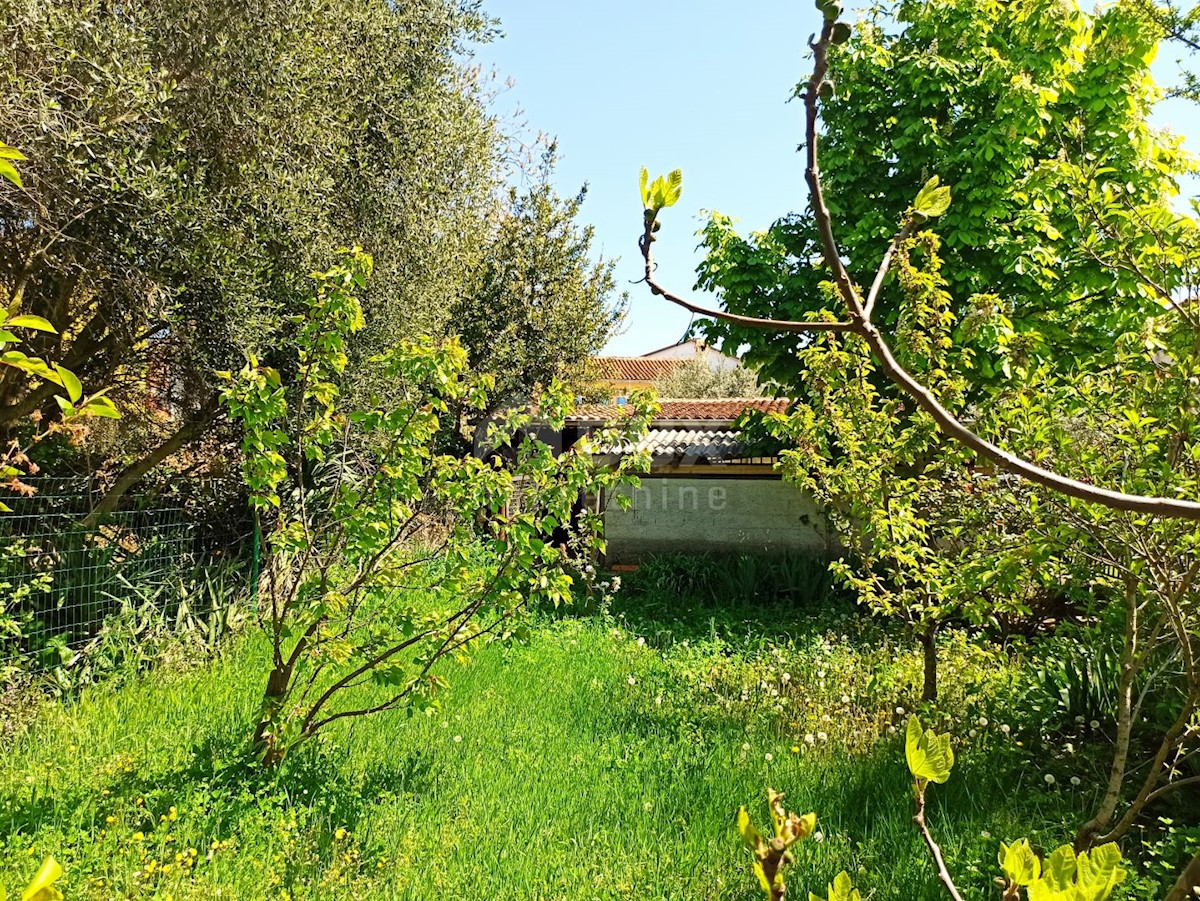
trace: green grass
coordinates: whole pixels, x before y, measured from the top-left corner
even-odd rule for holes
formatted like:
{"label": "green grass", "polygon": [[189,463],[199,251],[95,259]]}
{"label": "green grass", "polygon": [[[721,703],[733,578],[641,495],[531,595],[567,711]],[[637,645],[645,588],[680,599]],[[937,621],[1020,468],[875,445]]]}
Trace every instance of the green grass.
{"label": "green grass", "polygon": [[[9,747],[0,766],[0,861],[10,890],[50,853],[64,865],[66,898],[558,899],[753,899],[759,897],[732,824],[741,803],[765,826],[765,787],[785,790],[794,809],[817,811],[823,839],[799,845],[791,880],[796,897],[819,890],[842,868],[875,900],[941,898],[930,864],[914,831],[901,740],[886,730],[918,684],[919,662],[897,638],[839,606],[814,612],[796,606],[703,605],[661,595],[625,601],[613,617],[540,619],[527,645],[484,648],[468,666],[447,670],[452,686],[437,717],[379,716],[333,730],[266,775],[244,761],[245,742],[265,676],[264,644],[254,635],[244,636],[214,663],[186,672],[158,671],[120,687],[91,689],[70,706],[48,706]],[[1046,788],[1013,737],[988,729],[960,746],[960,761],[948,786],[935,786],[929,818],[970,898],[991,898],[997,841],[1026,835],[1046,845],[1064,840],[1089,799]],[[960,722],[995,709],[1019,673],[1021,660],[1001,650],[981,651],[960,636],[947,644],[945,711]]]}

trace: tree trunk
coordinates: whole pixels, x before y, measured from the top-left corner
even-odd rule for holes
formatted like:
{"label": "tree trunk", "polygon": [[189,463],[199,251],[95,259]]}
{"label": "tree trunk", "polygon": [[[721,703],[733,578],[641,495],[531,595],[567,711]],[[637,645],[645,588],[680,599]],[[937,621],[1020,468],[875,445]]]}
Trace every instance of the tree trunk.
{"label": "tree trunk", "polygon": [[1198,852],[1185,867],[1175,884],[1167,895],[1164,901],[1190,901],[1200,896],[1200,852]]}
{"label": "tree trunk", "polygon": [[123,496],[147,474],[170,456],[203,436],[219,413],[219,401],[215,393],[202,407],[195,418],[187,421],[159,446],[122,471],[112,486],[104,495],[83,523],[84,527],[92,527],[102,518],[115,510]]}
{"label": "tree trunk", "polygon": [[918,638],[923,650],[923,680],[922,701],[927,702],[936,702],[938,697],[938,686],[937,671],[938,663],[936,639],[938,629],[936,625],[931,624],[918,634]]}
{"label": "tree trunk", "polygon": [[288,664],[278,664],[271,670],[264,696],[261,716],[253,736],[253,747],[261,752],[264,766],[268,768],[276,766],[283,758],[285,749],[276,736],[267,733],[273,724],[278,724],[278,715],[284,704],[290,685],[292,669]]}

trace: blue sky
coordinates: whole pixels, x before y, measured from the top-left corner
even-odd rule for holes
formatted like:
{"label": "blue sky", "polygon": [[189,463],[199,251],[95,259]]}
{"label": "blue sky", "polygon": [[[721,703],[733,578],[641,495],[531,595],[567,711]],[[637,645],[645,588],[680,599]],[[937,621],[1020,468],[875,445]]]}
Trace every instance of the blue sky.
{"label": "blue sky", "polygon": [[[764,228],[781,214],[804,206],[801,159],[795,150],[802,137],[802,106],[788,101],[796,83],[808,74],[807,39],[819,26],[815,5],[805,0],[720,0],[606,0],[596,3],[537,0],[487,0],[486,10],[500,21],[504,36],[478,49],[477,60],[516,82],[496,100],[496,110],[507,115],[519,107],[530,131],[558,137],[559,165],[555,180],[561,194],[573,194],[585,181],[590,189],[581,216],[596,227],[596,250],[620,260],[615,275],[631,301],[625,331],[610,343],[607,353],[637,355],[677,341],[690,316],[632,283],[641,277],[636,240],[640,226],[638,171],[644,164],[655,174],[680,166],[685,174],[681,204],[665,213],[662,239],[655,245],[660,280],[671,289],[690,292],[699,255],[695,250],[702,209],[720,210],[737,218],[743,231]],[[1193,150],[1200,149],[1200,118],[1192,105],[1175,103],[1155,117],[1188,137]],[[1168,49],[1159,63],[1160,79],[1169,78],[1174,52]]]}

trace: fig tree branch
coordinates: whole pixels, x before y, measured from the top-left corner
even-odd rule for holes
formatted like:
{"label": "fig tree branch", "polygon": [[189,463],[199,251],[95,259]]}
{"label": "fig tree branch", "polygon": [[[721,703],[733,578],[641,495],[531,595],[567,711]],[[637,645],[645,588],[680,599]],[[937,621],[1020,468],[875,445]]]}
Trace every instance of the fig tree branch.
{"label": "fig tree branch", "polygon": [[998,466],[1063,495],[1118,510],[1196,521],[1200,519],[1200,503],[1178,498],[1141,495],[1102,488],[1046,469],[1003,449],[974,432],[945,407],[929,389],[897,361],[886,338],[871,319],[874,304],[894,251],[904,233],[903,227],[885,256],[866,305],[862,300],[840,256],[820,178],[818,144],[819,97],[828,69],[828,52],[837,22],[825,19],[819,38],[812,44],[815,68],[802,95],[806,113],[806,155],[805,178],[825,263],[844,306],[847,320],[804,322],[746,317],[704,308],[666,290],[655,279],[651,248],[656,237],[658,208],[647,208],[645,229],[638,243],[645,262],[645,280],[651,292],[694,313],[738,325],[779,332],[839,331],[856,335],[865,341],[884,374],[930,416],[945,435]]}

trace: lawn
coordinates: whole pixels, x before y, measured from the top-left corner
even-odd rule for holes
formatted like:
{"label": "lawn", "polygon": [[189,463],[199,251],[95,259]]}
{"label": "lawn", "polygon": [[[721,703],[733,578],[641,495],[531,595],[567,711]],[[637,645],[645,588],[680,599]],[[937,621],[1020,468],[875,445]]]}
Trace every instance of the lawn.
{"label": "lawn", "polygon": [[[184,670],[161,668],[134,680],[90,689],[70,705],[47,705],[10,743],[0,767],[0,849],[10,890],[50,853],[64,865],[66,898],[678,899],[759,898],[733,824],[740,804],[765,826],[765,787],[786,791],[792,807],[819,813],[819,835],[798,846],[791,884],[798,898],[823,887],[842,868],[875,900],[941,898],[931,865],[911,822],[911,803],[898,725],[920,683],[919,660],[902,639],[834,599],[763,603],[734,599],[717,605],[667,592],[625,590],[608,612],[538,617],[527,644],[486,646],[467,666],[447,669],[452,684],[436,717],[385,715],[332,731],[267,775],[247,763],[243,754],[265,673],[265,645],[253,631],[238,638],[214,662]],[[932,789],[931,823],[970,898],[989,898],[998,841],[1026,836],[1050,848],[1067,839],[1092,799],[1092,778],[1073,789],[1063,763],[997,715],[1031,663],[1017,646],[985,646],[958,632],[945,637],[942,714],[957,725],[959,762],[949,784]]]}

